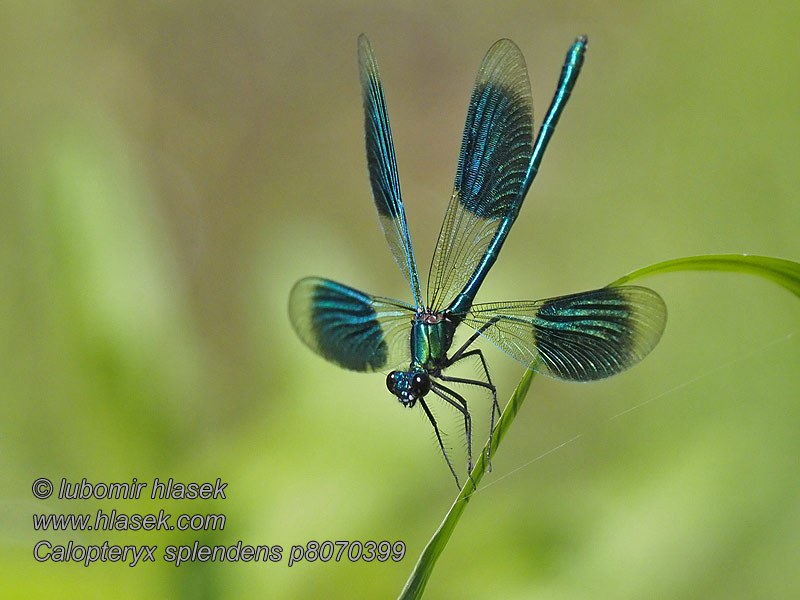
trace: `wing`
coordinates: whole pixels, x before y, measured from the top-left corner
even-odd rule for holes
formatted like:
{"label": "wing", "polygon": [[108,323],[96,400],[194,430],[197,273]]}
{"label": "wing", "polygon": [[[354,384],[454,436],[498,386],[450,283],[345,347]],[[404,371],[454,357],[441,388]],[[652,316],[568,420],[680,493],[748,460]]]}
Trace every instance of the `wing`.
{"label": "wing", "polygon": [[428,300],[433,311],[439,311],[462,290],[477,272],[490,247],[494,245],[497,251],[518,212],[523,199],[520,195],[532,155],[532,102],[528,74],[522,53],[512,41],[504,39],[497,42],[489,49],[479,69],[469,105],[453,191],[434,253],[428,284]]}
{"label": "wing", "polygon": [[365,120],[365,136],[367,160],[373,197],[383,231],[394,257],[412,288],[416,309],[422,307],[420,286],[401,195],[391,131],[378,66],[368,39],[363,33],[358,40],[359,69],[362,91]]}
{"label": "wing", "polygon": [[625,370],[642,360],[657,345],[666,324],[666,306],[658,294],[647,288],[635,286],[621,286],[600,289],[541,301],[480,304],[474,305],[463,321],[479,331],[502,350],[517,360],[539,372],[561,380],[576,381],[590,381],[605,378]]}
{"label": "wing", "polygon": [[380,371],[410,360],[410,345],[409,338],[414,309],[407,304],[369,295],[331,280],[309,277],[297,282],[291,292],[289,300],[289,314],[291,323],[301,340],[311,349],[324,358],[344,368],[357,371]]}

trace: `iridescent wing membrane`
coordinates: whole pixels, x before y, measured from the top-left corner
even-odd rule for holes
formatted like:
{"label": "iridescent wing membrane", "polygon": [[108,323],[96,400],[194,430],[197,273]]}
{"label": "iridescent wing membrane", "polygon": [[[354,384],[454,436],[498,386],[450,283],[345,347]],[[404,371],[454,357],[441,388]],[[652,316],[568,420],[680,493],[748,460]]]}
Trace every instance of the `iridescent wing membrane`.
{"label": "iridescent wing membrane", "polygon": [[359,69],[362,91],[365,121],[365,137],[367,161],[373,197],[383,231],[394,257],[412,288],[416,308],[420,309],[422,305],[420,286],[401,195],[392,136],[378,66],[370,44],[366,36],[362,34],[358,41]]}
{"label": "iridescent wing membrane", "polygon": [[644,358],[658,342],[666,324],[666,306],[658,294],[647,288],[635,286],[622,286],[605,288],[546,300],[477,304],[471,308],[463,322],[480,332],[508,355],[539,372],[561,380],[584,382],[605,378],[629,368]]}
{"label": "iridescent wing membrane", "polygon": [[290,294],[289,313],[291,321],[298,335],[307,346],[326,359],[346,369],[368,372],[384,370],[408,361],[409,345],[409,334],[414,308],[409,305],[385,298],[372,296],[331,280],[309,277],[296,283]]}
{"label": "iridescent wing membrane", "polygon": [[453,191],[434,252],[428,284],[428,299],[431,311],[440,312],[459,295],[467,294],[466,304],[470,303],[515,218],[524,197],[520,194],[532,156],[532,130],[533,110],[530,87],[525,61],[519,48],[510,40],[504,39],[495,43],[488,51],[479,69],[469,104]]}

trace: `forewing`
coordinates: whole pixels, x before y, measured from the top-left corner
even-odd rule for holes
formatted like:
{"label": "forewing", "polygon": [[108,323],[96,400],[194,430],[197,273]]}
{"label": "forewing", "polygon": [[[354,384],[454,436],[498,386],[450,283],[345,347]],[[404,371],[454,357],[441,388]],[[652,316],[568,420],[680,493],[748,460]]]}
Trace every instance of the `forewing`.
{"label": "forewing", "polygon": [[359,69],[362,91],[365,121],[365,136],[367,160],[373,197],[383,231],[393,255],[412,288],[416,308],[420,308],[422,304],[419,281],[402,200],[391,131],[378,66],[370,44],[366,36],[362,34],[358,41]]}
{"label": "forewing", "polygon": [[658,294],[647,288],[635,286],[622,286],[605,288],[541,301],[480,304],[473,306],[463,322],[479,331],[502,350],[525,365],[554,378],[571,381],[590,381],[605,378],[625,370],[642,360],[657,345],[666,324],[666,306]]}
{"label": "forewing", "polygon": [[524,59],[518,47],[511,40],[504,39],[497,42],[489,49],[479,69],[469,105],[453,192],[434,253],[428,285],[428,299],[432,310],[440,310],[461,291],[478,270],[489,246],[498,250],[517,214],[523,199],[520,195],[532,154],[532,104],[529,79]]}
{"label": "forewing", "polygon": [[289,302],[290,321],[301,340],[311,349],[324,358],[344,368],[357,371],[380,371],[408,361],[410,349],[409,335],[414,309],[409,305],[384,298],[369,295],[331,280],[309,277],[297,282],[291,292]]}

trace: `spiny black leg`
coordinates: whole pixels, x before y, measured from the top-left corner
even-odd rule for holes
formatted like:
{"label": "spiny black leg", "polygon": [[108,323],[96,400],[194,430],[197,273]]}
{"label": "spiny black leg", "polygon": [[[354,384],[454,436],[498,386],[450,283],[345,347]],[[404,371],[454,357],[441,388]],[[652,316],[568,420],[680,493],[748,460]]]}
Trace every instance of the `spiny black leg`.
{"label": "spiny black leg", "polygon": [[461,487],[458,478],[446,453],[443,443],[436,421],[423,398],[419,398],[419,401],[423,408],[433,427],[445,459],[448,466],[455,479],[457,485],[460,491]]}
{"label": "spiny black leg", "polygon": [[448,366],[458,361],[462,358],[462,355],[469,346],[485,331],[495,324],[500,318],[498,315],[485,324],[479,329],[474,332],[470,337],[451,357],[448,362]]}
{"label": "spiny black leg", "polygon": [[451,357],[448,362],[447,367],[468,356],[476,354],[480,357],[482,365],[488,381],[488,386],[483,384],[483,382],[471,381],[470,383],[487,387],[492,391],[493,397],[493,401],[490,422],[490,429],[489,444],[487,450],[487,466],[489,471],[491,471],[491,465],[490,454],[493,437],[495,409],[500,417],[501,411],[497,402],[496,389],[492,383],[486,363],[482,353],[479,349],[467,352],[465,352],[470,345],[485,331],[494,325],[501,318],[497,316],[487,322],[477,330],[470,337]]}
{"label": "spiny black leg", "polygon": [[[477,488],[471,474],[473,468],[471,440],[472,436],[471,418],[466,401],[463,397],[447,387],[432,382],[431,390],[462,413],[464,417],[467,441],[468,459],[468,472],[473,485],[473,489]],[[456,401],[448,397],[445,392],[453,397]]]}
{"label": "spiny black leg", "polygon": [[502,415],[497,400],[497,393],[496,388],[492,382],[485,359],[480,349],[475,349],[467,352],[463,352],[466,346],[463,346],[448,362],[447,366],[451,366],[455,363],[468,357],[478,355],[488,382],[484,382],[479,380],[464,379],[439,375],[439,378],[446,381],[450,381],[479,386],[489,389],[492,393],[492,403],[490,421],[490,429],[489,444],[487,448],[487,469],[491,472],[492,466],[490,457],[496,411],[498,416]]}

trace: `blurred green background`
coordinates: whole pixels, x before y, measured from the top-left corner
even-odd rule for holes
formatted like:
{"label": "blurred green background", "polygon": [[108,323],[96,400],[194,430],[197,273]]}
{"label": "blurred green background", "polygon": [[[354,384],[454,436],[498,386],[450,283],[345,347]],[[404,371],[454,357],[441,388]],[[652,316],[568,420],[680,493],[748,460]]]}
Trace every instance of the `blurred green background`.
{"label": "blurred green background", "polygon": [[[372,3],[8,2],[0,6],[0,271],[4,288],[0,317],[0,472],[0,556],[5,597],[161,598],[393,598],[457,492],[421,410],[405,411],[385,389],[383,376],[344,372],[303,348],[289,326],[285,303],[293,282],[306,275],[323,275],[381,295],[409,299],[409,290],[387,250],[371,202],[365,163],[355,38],[367,32],[381,64],[409,223],[423,278],[449,196],[471,84],[483,53],[500,36],[515,40],[528,60],[538,124],[556,84],[564,54],[577,34],[589,34],[585,67],[527,203],[478,301],[541,298],[601,286],[631,270],[661,260],[692,254],[746,252],[800,260],[800,54],[796,45],[799,3],[411,2],[391,6]],[[664,296],[671,314],[663,341],[640,367],[593,385],[571,385],[537,378],[524,408],[429,582],[429,598],[788,598],[800,595],[800,401],[800,302],[782,289],[746,275],[688,273],[645,281]],[[57,543],[174,544],[280,544],[285,560],[275,563],[92,565],[36,563],[31,548],[41,538]],[[35,500],[30,485],[39,476],[99,482],[164,479],[228,482],[227,500],[191,502]],[[99,508],[123,512],[224,513],[228,524],[218,532],[33,532],[32,513],[90,513]],[[408,550],[402,562],[285,564],[290,545],[327,540],[404,540]],[[512,393],[523,368],[491,349],[487,354],[502,402]],[[488,404],[472,400],[477,444],[484,440]],[[464,451],[454,431],[455,456]]]}

